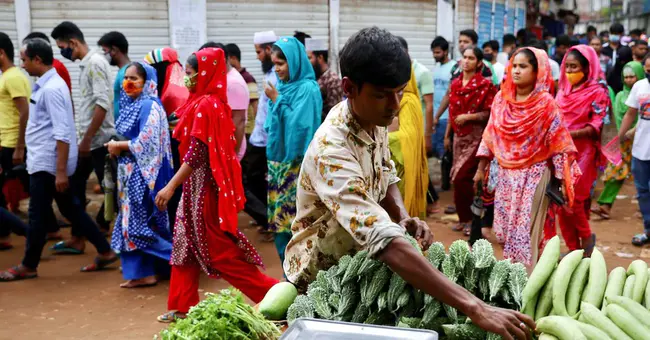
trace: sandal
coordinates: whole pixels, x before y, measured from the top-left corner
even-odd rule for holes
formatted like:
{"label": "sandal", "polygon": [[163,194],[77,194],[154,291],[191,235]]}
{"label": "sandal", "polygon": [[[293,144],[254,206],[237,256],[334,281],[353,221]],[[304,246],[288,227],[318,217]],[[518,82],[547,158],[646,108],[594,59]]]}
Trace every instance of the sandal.
{"label": "sandal", "polygon": [[591,208],[591,212],[597,215],[604,220],[608,220],[611,218],[610,214],[603,210],[603,208],[599,206],[596,206]]}
{"label": "sandal", "polygon": [[638,234],[633,237],[632,240],[632,244],[636,246],[643,246],[649,243],[650,243],[650,237],[645,233],[641,233],[643,234]]}
{"label": "sandal", "polygon": [[444,213],[448,215],[453,214],[455,214],[457,212],[455,206],[449,205],[451,206],[446,207],[446,210],[445,208]]}
{"label": "sandal", "polygon": [[84,251],[78,250],[78,249],[67,246],[65,241],[61,241],[56,243],[49,249],[56,255],[80,255],[84,253]]}
{"label": "sandal", "polygon": [[170,323],[176,321],[180,319],[185,319],[186,315],[181,316],[178,314],[183,314],[185,313],[180,313],[176,311],[172,311],[165,313],[157,317],[157,321],[163,323]]}
{"label": "sandal", "polygon": [[4,251],[9,250],[13,248],[13,245],[9,242],[0,242],[0,251]]}
{"label": "sandal", "polygon": [[[37,273],[31,273],[19,272],[19,266],[15,266],[11,268],[0,274],[6,274],[4,275],[0,275],[0,282],[8,282],[17,281],[36,278],[38,276]],[[7,273],[12,276],[8,278],[6,276]]]}
{"label": "sandal", "polygon": [[465,225],[461,223],[459,223],[451,227],[451,230],[457,232],[464,231]]}
{"label": "sandal", "polygon": [[109,259],[103,259],[99,257],[95,257],[94,262],[93,264],[86,266],[82,267],[80,271],[83,272],[90,272],[99,271],[104,269],[111,264],[117,261],[119,258],[116,254],[115,256]]}

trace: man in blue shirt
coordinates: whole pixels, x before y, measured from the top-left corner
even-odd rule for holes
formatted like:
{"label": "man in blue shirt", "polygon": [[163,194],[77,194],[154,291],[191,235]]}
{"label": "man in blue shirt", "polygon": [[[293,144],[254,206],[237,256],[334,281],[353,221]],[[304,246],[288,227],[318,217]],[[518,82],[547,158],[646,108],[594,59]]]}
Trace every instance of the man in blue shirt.
{"label": "man in blue shirt", "polygon": [[[433,96],[434,112],[437,112],[446,93],[449,87],[451,79],[451,70],[456,62],[450,59],[448,54],[449,46],[447,41],[444,37],[438,36],[432,41],[431,48],[436,64],[433,73],[433,82],[434,92]],[[448,116],[448,109],[446,109],[433,118],[431,126],[427,126],[427,132],[433,132],[432,137],[432,144],[434,153],[437,158],[441,158],[444,153],[444,136],[447,124]]]}
{"label": "man in blue shirt", "polygon": [[128,56],[128,42],[126,38],[122,33],[116,31],[112,31],[105,34],[99,39],[97,44],[102,48],[105,57],[111,66],[117,66],[119,69],[116,76],[113,87],[114,94],[113,97],[113,106],[115,122],[117,122],[119,115],[120,105],[119,107],[120,97],[120,93],[125,72],[127,67],[131,62]]}
{"label": "man in blue shirt", "polygon": [[97,226],[85,212],[83,205],[69,190],[69,177],[74,173],[77,161],[77,151],[76,135],[70,93],[66,84],[53,67],[53,52],[50,44],[44,40],[36,38],[28,41],[21,54],[24,69],[32,76],[40,78],[35,85],[30,100],[30,112],[25,135],[27,150],[27,169],[30,176],[30,189],[29,224],[25,254],[22,263],[0,273],[0,281],[12,281],[37,277],[37,269],[46,240],[47,223],[51,222],[49,217],[52,201],[56,201],[60,211],[97,249],[98,254],[93,265],[82,268],[82,271],[93,271],[104,267],[118,260],[117,255],[113,252]]}

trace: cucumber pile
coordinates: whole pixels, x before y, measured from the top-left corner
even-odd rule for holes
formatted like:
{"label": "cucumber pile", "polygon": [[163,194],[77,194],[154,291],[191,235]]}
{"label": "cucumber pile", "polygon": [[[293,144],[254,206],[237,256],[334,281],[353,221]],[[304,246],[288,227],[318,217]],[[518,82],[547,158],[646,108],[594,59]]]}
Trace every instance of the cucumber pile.
{"label": "cucumber pile", "polygon": [[[475,326],[457,310],[412,287],[397,274],[384,264],[367,256],[367,252],[361,251],[353,256],[343,256],[336,265],[325,271],[318,271],[315,280],[309,285],[305,295],[299,295],[287,311],[287,321],[291,324],[297,319],[303,317],[314,317],[324,319],[360,323],[436,330],[440,333],[444,332],[448,339],[498,339]],[[525,267],[520,264],[512,264],[509,260],[497,261],[491,244],[485,240],[478,240],[471,249],[466,241],[458,240],[450,245],[448,255],[443,244],[439,242],[435,243],[423,254],[431,265],[439,270],[451,280],[461,285],[480,298],[492,305],[513,309],[519,309],[523,302],[523,292],[528,279]],[[415,248],[421,251],[416,241],[409,236],[407,238]]]}
{"label": "cucumber pile", "polygon": [[576,250],[568,254],[560,261],[560,239],[556,235],[547,244],[522,293],[523,304],[521,308],[522,312],[534,318],[537,324],[537,332],[542,333],[545,339],[634,339],[650,339],[650,289],[648,285],[649,271],[647,263],[641,260],[634,260],[627,268],[617,267],[608,274],[605,259],[598,249],[594,249],[591,258],[583,258],[584,250]]}

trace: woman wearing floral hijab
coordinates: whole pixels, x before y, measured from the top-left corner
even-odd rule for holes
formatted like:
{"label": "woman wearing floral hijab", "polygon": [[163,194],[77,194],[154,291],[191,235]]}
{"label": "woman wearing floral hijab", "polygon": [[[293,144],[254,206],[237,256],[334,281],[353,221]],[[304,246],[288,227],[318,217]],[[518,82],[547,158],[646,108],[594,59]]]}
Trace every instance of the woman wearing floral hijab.
{"label": "woman wearing floral hijab", "polygon": [[245,202],[241,176],[241,170],[235,151],[234,126],[231,117],[231,110],[227,103],[226,61],[222,49],[206,48],[190,56],[187,61],[185,83],[191,94],[188,102],[177,111],[179,118],[173,137],[180,141],[179,151],[183,158],[183,164],[171,181],[156,197],[156,205],[161,209],[165,208],[175,189],[182,183],[182,195],[176,220],[171,261],[172,269],[168,302],[168,312],[158,317],[159,322],[170,322],[177,318],[184,318],[190,307],[199,302],[198,290],[200,273],[204,273],[213,278],[223,278],[255,302],[260,302],[268,290],[278,281],[263,274],[258,267],[263,265],[260,256],[238,228],[238,214],[243,208]]}
{"label": "woman wearing floral hijab", "polygon": [[275,232],[275,245],[282,262],[284,262],[285,249],[291,237],[291,225],[296,214],[296,187],[303,157],[321,121],[322,97],[312,66],[305,51],[305,47],[294,37],[281,37],[272,47],[272,57],[279,80],[277,90],[270,84],[266,87],[265,92],[271,101],[265,126],[268,135],[267,150],[268,178],[268,207],[269,229]]}
{"label": "woman wearing floral hijab", "polygon": [[574,184],[575,196],[573,206],[569,209],[557,209],[558,217],[561,231],[567,246],[571,251],[580,248],[585,250],[585,256],[589,257],[594,248],[597,237],[592,233],[589,223],[591,192],[592,187],[597,177],[598,167],[603,164],[600,149],[600,137],[604,118],[608,113],[611,103],[607,86],[603,78],[598,56],[592,47],[584,45],[577,45],[569,49],[564,58],[561,68],[561,73],[556,100],[563,117],[564,124],[570,133],[578,153],[577,162],[582,174]]}
{"label": "woman wearing floral hijab", "polygon": [[[570,167],[575,164],[576,151],[568,131],[562,123],[562,116],[550,92],[553,86],[552,74],[547,53],[540,49],[528,47],[517,50],[512,57],[506,70],[506,76],[492,105],[492,112],[477,154],[482,159],[475,177],[476,182],[484,178],[485,170],[489,171],[488,189],[495,191],[494,230],[498,240],[504,243],[504,257],[532,267],[536,264],[543,237],[543,233],[549,202],[545,194],[552,175],[563,181],[570,202],[573,198],[573,176]],[[555,172],[551,171],[550,163],[554,164]],[[486,168],[490,159],[492,163]]]}
{"label": "woman wearing floral hijab", "polygon": [[154,200],[157,194],[169,181],[173,174],[169,129],[166,114],[157,96],[156,72],[152,67],[142,62],[138,62],[130,64],[126,69],[120,97],[120,114],[116,124],[117,133],[128,140],[107,142],[109,153],[118,160],[118,174],[117,181],[119,209],[112,235],[112,248],[120,253],[124,279],[128,280],[120,286],[124,288],[132,288],[156,284],[156,268],[167,266],[171,252],[171,236],[167,212],[155,208]]}

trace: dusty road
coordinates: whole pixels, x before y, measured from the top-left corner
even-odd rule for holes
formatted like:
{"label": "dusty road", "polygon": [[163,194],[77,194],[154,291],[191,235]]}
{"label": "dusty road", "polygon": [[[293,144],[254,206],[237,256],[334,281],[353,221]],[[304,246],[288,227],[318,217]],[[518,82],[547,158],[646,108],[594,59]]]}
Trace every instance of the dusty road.
{"label": "dusty road", "polygon": [[[94,273],[82,273],[78,271],[81,266],[91,263],[96,251],[88,245],[85,255],[52,257],[46,249],[37,279],[11,283],[0,283],[0,339],[149,339],[164,327],[155,320],[156,316],[165,311],[168,286],[168,282],[163,282],[155,287],[129,290],[119,288],[122,279],[118,269]],[[592,220],[593,229],[598,236],[598,246],[605,255],[609,271],[616,266],[627,266],[633,259],[650,257],[650,250],[637,248],[630,244],[631,237],[642,229],[640,220],[634,216],[638,206],[632,203],[634,188],[628,182],[621,194],[629,196],[616,202],[611,221]],[[262,255],[269,275],[278,278],[282,276],[279,260],[272,243],[262,243],[255,229],[248,228],[249,217],[241,215],[240,225]],[[440,215],[428,221],[436,239],[448,245],[462,235],[449,230],[449,225],[441,221]],[[15,249],[0,253],[0,268],[5,269],[20,262],[24,248],[24,239],[13,236]],[[215,291],[228,286],[226,282],[208,279],[204,277],[200,285],[203,291]],[[451,200],[450,192],[442,193],[441,205],[446,206]],[[95,211],[98,207],[99,197],[95,196],[88,210]],[[67,235],[69,229],[63,229]]]}

